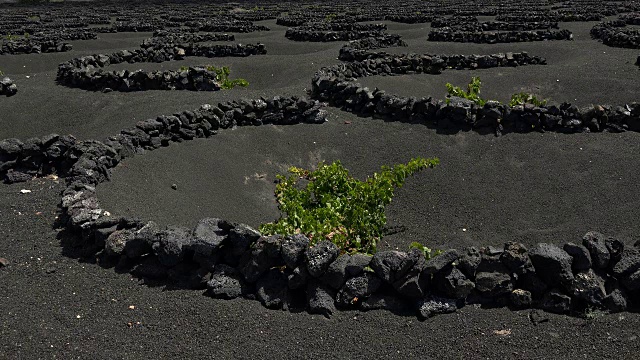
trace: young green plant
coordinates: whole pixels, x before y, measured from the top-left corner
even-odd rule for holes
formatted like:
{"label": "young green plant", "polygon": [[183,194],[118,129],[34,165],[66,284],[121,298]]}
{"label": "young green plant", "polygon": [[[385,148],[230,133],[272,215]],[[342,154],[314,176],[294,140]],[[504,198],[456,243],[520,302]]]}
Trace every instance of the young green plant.
{"label": "young green plant", "polygon": [[541,100],[529,93],[523,92],[519,92],[521,93],[516,93],[512,95],[508,106],[512,107],[517,105],[532,104],[538,107],[546,105],[548,100],[544,99]]}
{"label": "young green plant", "polygon": [[221,89],[231,89],[237,86],[243,87],[247,87],[249,84],[247,80],[241,78],[233,79],[229,79],[230,71],[229,67],[224,66],[220,68],[216,67],[212,65],[209,65],[206,67],[208,71],[216,72],[216,79],[220,85]]}
{"label": "young green plant", "polygon": [[336,244],[343,253],[360,252],[374,254],[386,224],[385,206],[391,203],[396,188],[400,188],[408,177],[422,170],[439,165],[439,159],[418,157],[410,160],[407,164],[398,164],[393,167],[383,166],[380,172],[375,173],[363,182],[351,176],[339,160],[330,164],[320,163],[315,171],[293,167],[289,169],[290,176],[278,175],[275,195],[280,210],[285,216],[274,222],[261,225],[260,230],[264,235],[278,234],[287,235],[301,233],[309,237],[312,245],[321,240],[329,240]]}
{"label": "young green plant", "polygon": [[[480,94],[481,80],[479,77],[472,77],[471,81],[467,86],[467,91],[462,90],[460,87],[454,86],[450,83],[445,84],[449,96],[453,96],[463,98],[470,100],[474,102],[478,105],[483,106],[486,104],[487,100],[483,99],[479,96]],[[450,101],[449,97],[446,99],[447,105]]]}

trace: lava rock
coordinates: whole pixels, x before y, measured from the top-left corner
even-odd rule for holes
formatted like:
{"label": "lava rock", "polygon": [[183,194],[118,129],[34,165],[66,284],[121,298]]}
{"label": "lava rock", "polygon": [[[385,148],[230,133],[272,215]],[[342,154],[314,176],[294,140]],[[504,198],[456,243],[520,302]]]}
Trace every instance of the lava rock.
{"label": "lava rock", "polygon": [[524,275],[519,279],[520,285],[523,289],[530,291],[535,298],[541,297],[548,289],[550,287],[535,273],[529,273]]}
{"label": "lava rock", "polygon": [[557,290],[551,290],[545,294],[540,304],[541,308],[546,311],[559,314],[568,314],[571,310],[571,306],[572,302],[570,297],[562,293]]}
{"label": "lava rock", "polygon": [[500,255],[500,259],[505,266],[514,273],[521,275],[530,272],[534,271],[533,266],[529,257],[527,253],[527,248],[523,244],[514,242],[509,242],[505,244],[503,253]]}
{"label": "lava rock", "polygon": [[231,299],[246,295],[251,293],[251,289],[244,281],[239,273],[233,268],[224,264],[220,264],[213,273],[210,280],[207,283],[207,290],[206,294],[214,298],[227,299]]}
{"label": "lava rock", "polygon": [[188,247],[192,240],[192,235],[189,229],[178,227],[171,227],[159,233],[158,239],[159,241],[153,244],[152,248],[161,264],[170,267],[174,266],[183,260],[184,255],[183,248]]}
{"label": "lava rock", "polygon": [[414,253],[410,253],[395,251],[384,251],[380,252],[377,252],[373,257],[370,265],[378,277],[390,284],[403,280],[408,273],[421,259]]}
{"label": "lava rock", "polygon": [[364,311],[375,310],[386,310],[391,312],[395,314],[410,314],[411,310],[409,305],[407,302],[396,296],[381,294],[375,294],[365,299],[365,300],[360,303],[360,309]]}
{"label": "lava rock", "polygon": [[5,181],[7,184],[11,184],[25,182],[29,181],[33,179],[33,176],[19,171],[10,171],[5,174]]}
{"label": "lava rock", "polygon": [[478,249],[474,247],[468,247],[463,251],[462,256],[458,259],[456,267],[458,267],[465,275],[471,279],[475,278],[476,271],[480,263],[481,263],[482,257]]}
{"label": "lava rock", "polygon": [[287,277],[278,269],[272,269],[259,279],[256,284],[256,291],[257,297],[265,307],[272,309],[278,309],[282,307],[287,298]]}
{"label": "lava rock", "polygon": [[362,273],[365,268],[369,266],[372,260],[372,256],[370,255],[360,253],[356,253],[351,256],[348,263],[346,267],[346,271],[348,276],[356,276]]}
{"label": "lava rock", "polygon": [[270,268],[282,265],[281,256],[281,248],[282,238],[279,234],[266,237],[260,237],[254,244],[250,252],[245,253],[242,257],[239,263],[238,270],[244,276],[246,281],[252,283],[256,281],[260,276]]}
{"label": "lava rock", "polygon": [[218,250],[224,243],[227,238],[228,229],[225,229],[224,220],[213,218],[206,218],[200,220],[194,229],[193,234],[194,234],[193,241],[190,247],[195,252],[203,255],[208,256],[218,251]]}
{"label": "lava rock", "polygon": [[314,246],[307,249],[305,253],[307,268],[311,276],[317,278],[323,275],[328,269],[332,262],[336,260],[339,251],[336,245],[329,241],[324,240],[318,243]]}
{"label": "lava rock", "polygon": [[443,298],[435,296],[428,296],[419,302],[418,307],[418,315],[424,320],[436,315],[450,313],[454,313],[457,309],[456,300],[452,299]]}
{"label": "lava rock", "polygon": [[343,307],[347,307],[356,304],[362,299],[372,295],[382,286],[382,280],[374,274],[370,272],[365,272],[364,274],[348,279],[344,285],[337,294],[336,299],[337,304]]}
{"label": "lava rock", "polygon": [[233,266],[237,265],[242,256],[249,248],[251,244],[252,244],[260,238],[260,233],[252,228],[244,224],[238,224],[231,228],[230,230],[223,248],[224,250],[224,258],[225,262]]}
{"label": "lava rock", "polygon": [[329,318],[336,310],[334,302],[334,291],[327,286],[318,282],[310,282],[307,287],[307,302],[310,314],[319,314]]}
{"label": "lava rock", "polygon": [[616,284],[605,298],[603,302],[604,306],[611,312],[619,312],[626,311],[628,307],[629,301],[628,295],[624,289],[617,284]]}
{"label": "lava rock", "polygon": [[622,258],[625,247],[623,242],[619,240],[612,237],[608,237],[605,241],[605,244],[610,254],[610,261],[609,265],[610,267],[618,262]]}
{"label": "lava rock", "polygon": [[572,243],[567,243],[563,246],[563,250],[567,252],[573,259],[572,264],[572,268],[574,272],[586,271],[591,268],[592,264],[591,256],[589,251],[586,247]]}
{"label": "lava rock", "polygon": [[126,245],[129,241],[133,240],[135,235],[132,231],[128,230],[117,230],[110,234],[105,242],[105,250],[108,255],[113,256],[117,256],[121,255],[124,251]]}
{"label": "lava rock", "polygon": [[476,289],[482,293],[492,297],[500,296],[508,293],[513,290],[513,285],[511,277],[508,273],[500,272],[480,272],[476,274],[475,283]]}
{"label": "lava rock", "polygon": [[321,280],[328,285],[337,290],[341,288],[344,283],[346,279],[346,268],[350,260],[350,255],[346,254],[342,254],[333,262],[330,265],[326,272],[322,276]]}
{"label": "lava rock", "polygon": [[589,231],[584,235],[583,240],[583,244],[590,252],[594,268],[599,269],[606,268],[609,264],[610,258],[610,254],[607,248],[606,243],[606,238],[603,234],[593,231]]}
{"label": "lava rock", "polygon": [[152,252],[152,245],[158,241],[160,230],[160,228],[157,223],[150,221],[138,230],[134,232],[134,239],[126,243],[124,251],[127,257],[134,259]]}
{"label": "lava rock", "polygon": [[620,278],[630,274],[634,272],[640,268],[640,249],[634,248],[628,248],[623,250],[622,254],[618,262],[613,266],[612,271],[614,275]]}
{"label": "lava rock", "polygon": [[288,287],[293,290],[301,288],[304,286],[306,286],[310,276],[305,266],[299,266],[294,269],[287,277],[288,281]]}
{"label": "lava rock", "polygon": [[458,251],[454,249],[448,250],[428,260],[424,270],[425,274],[434,274],[440,271],[458,259],[460,255]]}
{"label": "lava rock", "polygon": [[167,277],[167,268],[161,264],[157,257],[148,257],[137,265],[131,271],[133,275],[147,279],[158,280],[163,279]]}
{"label": "lava rock", "polygon": [[289,268],[293,269],[297,267],[304,258],[305,251],[309,248],[310,241],[305,235],[299,234],[294,235],[286,236],[282,243],[281,248],[282,257],[285,262]]}
{"label": "lava rock", "polygon": [[638,270],[633,273],[622,279],[622,283],[625,287],[627,289],[630,291],[635,291],[640,290],[640,270]]}
{"label": "lava rock", "polygon": [[529,291],[521,289],[514,289],[510,294],[510,301],[513,307],[517,309],[526,309],[531,307],[532,303],[532,295]]}
{"label": "lava rock", "polygon": [[424,290],[426,287],[426,283],[430,277],[429,275],[423,273],[426,265],[425,253],[417,249],[412,249],[407,253],[408,257],[408,262],[412,264],[412,266],[404,276],[392,284],[395,290],[400,294],[406,297],[413,298],[422,298],[424,295]]}
{"label": "lava rock", "polygon": [[589,270],[577,273],[569,288],[570,295],[583,300],[592,305],[600,306],[606,295],[604,280],[593,271],[593,269],[589,269]]}
{"label": "lava rock", "polygon": [[541,243],[536,245],[529,251],[529,255],[535,268],[537,275],[544,281],[551,286],[561,286],[565,287],[573,281],[572,264],[573,258],[566,252],[553,244]]}
{"label": "lava rock", "polygon": [[450,266],[434,276],[433,282],[436,288],[444,295],[449,298],[462,299],[467,297],[475,287],[475,284],[464,275],[464,273],[455,267]]}

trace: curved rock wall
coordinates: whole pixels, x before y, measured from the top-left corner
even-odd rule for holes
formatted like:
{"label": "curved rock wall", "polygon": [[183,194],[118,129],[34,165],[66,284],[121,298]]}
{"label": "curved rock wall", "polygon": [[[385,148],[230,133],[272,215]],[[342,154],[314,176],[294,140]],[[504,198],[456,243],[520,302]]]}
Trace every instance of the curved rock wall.
{"label": "curved rock wall", "polygon": [[52,134],[41,138],[34,138],[23,141],[16,139],[8,139],[0,141],[0,176],[10,183],[28,180],[35,176],[40,176],[54,173],[72,180],[78,180],[95,185],[110,177],[110,170],[122,159],[146,151],[169,145],[170,143],[213,136],[219,130],[241,126],[255,126],[265,124],[285,125],[303,123],[322,123],[326,121],[324,112],[317,101],[294,97],[289,98],[275,97],[266,99],[244,100],[221,103],[216,106],[205,105],[194,111],[186,111],[168,116],[163,116],[138,122],[134,128],[126,129],[104,142],[94,141],[77,141],[73,136]]}
{"label": "curved rock wall", "polygon": [[344,110],[367,116],[375,116],[397,121],[414,122],[423,123],[443,131],[466,131],[471,130],[499,135],[510,132],[555,131],[569,133],[599,131],[621,132],[629,130],[640,131],[640,104],[635,103],[622,106],[596,105],[580,109],[568,103],[539,107],[529,104],[511,107],[497,102],[489,102],[482,107],[469,100],[453,97],[445,101],[428,98],[401,97],[387,94],[382,90],[371,90],[356,83],[354,79],[365,76],[420,73],[440,74],[445,68],[454,68],[458,69],[533,64],[545,64],[544,58],[532,57],[525,53],[517,54],[500,54],[485,56],[470,56],[458,55],[448,56],[426,55],[391,55],[384,53],[363,53],[364,60],[350,62],[323,68],[316,73],[312,81],[311,94],[312,98],[327,102]]}
{"label": "curved rock wall", "polygon": [[22,39],[8,40],[3,40],[0,44],[0,55],[7,54],[21,54],[62,52],[66,52],[72,50],[72,44],[66,43],[56,40],[43,40],[27,38],[20,38]]}
{"label": "curved rock wall", "polygon": [[56,80],[61,85],[92,90],[138,91],[143,90],[219,90],[218,84],[214,82],[215,74],[202,67],[191,68],[185,71],[144,71],[140,70],[132,72],[127,70],[117,71],[103,71],[102,67],[125,62],[131,63],[144,62],[161,62],[182,59],[186,56],[217,57],[234,56],[246,57],[252,55],[265,54],[266,50],[262,44],[252,45],[204,45],[192,44],[183,44],[184,48],[174,47],[166,47],[155,49],[151,47],[132,51],[125,50],[108,55],[104,54],[99,54],[72,59],[59,65]]}
{"label": "curved rock wall", "polygon": [[616,21],[603,22],[596,25],[590,31],[592,37],[601,40],[605,45],[613,47],[630,48],[640,48],[640,30],[627,28],[627,23],[623,20],[614,20]]}
{"label": "curved rock wall", "polygon": [[455,42],[461,42],[465,43],[469,42],[478,43],[499,43],[522,42],[536,41],[557,40],[572,40],[574,35],[568,30],[560,30],[556,31],[548,30],[524,31],[493,32],[473,31],[469,31],[459,30],[455,28],[440,28],[430,32],[428,36],[428,41]]}

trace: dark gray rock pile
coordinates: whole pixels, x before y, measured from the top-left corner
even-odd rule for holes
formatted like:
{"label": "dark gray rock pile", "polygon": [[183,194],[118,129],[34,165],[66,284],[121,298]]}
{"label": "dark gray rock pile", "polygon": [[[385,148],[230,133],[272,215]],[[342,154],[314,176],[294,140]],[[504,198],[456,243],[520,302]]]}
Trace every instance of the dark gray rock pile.
{"label": "dark gray rock pile", "polygon": [[285,37],[291,40],[298,41],[320,42],[343,41],[348,41],[367,38],[383,38],[385,35],[386,25],[382,24],[362,24],[351,22],[308,22],[303,25],[287,29]]}
{"label": "dark gray rock pile", "polygon": [[215,74],[204,67],[194,67],[181,71],[144,71],[140,70],[131,72],[127,70],[117,71],[106,71],[101,68],[111,65],[123,63],[154,62],[161,62],[182,59],[187,56],[214,57],[222,57],[231,56],[244,57],[252,55],[265,54],[266,50],[262,44],[252,45],[210,45],[189,43],[182,47],[172,46],[157,48],[152,47],[131,51],[125,50],[111,54],[99,54],[72,59],[59,65],[56,80],[61,85],[97,91],[111,90],[120,91],[165,90],[219,90],[219,86],[213,84],[212,79],[215,79]]}
{"label": "dark gray rock pile", "polygon": [[58,40],[33,38],[29,37],[30,38],[23,38],[8,40],[4,39],[0,41],[0,55],[7,54],[33,54],[59,52],[66,52],[72,50],[72,45]]}
{"label": "dark gray rock pile", "polygon": [[383,57],[345,63],[322,69],[317,72],[312,80],[311,97],[348,111],[365,116],[379,117],[394,121],[423,123],[440,131],[451,132],[474,130],[483,133],[492,133],[499,135],[511,132],[554,131],[566,133],[587,132],[609,132],[640,131],[640,104],[636,103],[619,106],[597,105],[581,108],[565,103],[559,105],[537,106],[530,104],[511,106],[489,101],[482,107],[470,100],[453,97],[444,101],[431,98],[399,97],[378,89],[371,90],[355,82],[355,78],[372,75],[422,73],[437,74],[448,68],[472,68],[502,66],[511,66],[508,59],[522,58],[525,63],[537,61],[525,54],[502,54],[487,56],[470,56],[457,55],[446,57],[423,55],[411,55],[387,56]]}
{"label": "dark gray rock pile", "polygon": [[339,60],[346,61],[360,61],[364,59],[368,53],[368,50],[390,47],[405,47],[408,45],[401,39],[400,35],[383,33],[372,37],[351,41],[341,48],[339,54]]}
{"label": "dark gray rock pile", "polygon": [[23,181],[36,176],[48,175],[53,173],[95,185],[109,177],[111,169],[122,159],[136,154],[166,146],[174,142],[210,137],[220,130],[240,126],[255,126],[265,124],[284,125],[302,123],[323,123],[326,115],[317,101],[292,97],[287,98],[275,97],[267,99],[246,100],[221,103],[216,106],[205,105],[194,111],[186,111],[172,115],[139,121],[136,126],[122,131],[104,142],[94,141],[78,141],[72,136],[54,134],[40,138],[34,138],[23,141],[16,139],[8,139],[0,141],[0,177],[10,183]]}
{"label": "dark gray rock pile", "polygon": [[520,31],[492,32],[486,32],[481,30],[471,31],[462,30],[457,28],[442,28],[432,30],[428,36],[428,41],[475,43],[486,43],[490,44],[497,43],[523,42],[555,40],[573,40],[573,34],[568,30],[542,30]]}
{"label": "dark gray rock pile", "polygon": [[591,29],[590,33],[593,38],[600,40],[604,44],[612,47],[631,48],[640,49],[640,30],[627,27],[627,22],[624,20],[619,19],[619,20],[604,22],[597,24]]}

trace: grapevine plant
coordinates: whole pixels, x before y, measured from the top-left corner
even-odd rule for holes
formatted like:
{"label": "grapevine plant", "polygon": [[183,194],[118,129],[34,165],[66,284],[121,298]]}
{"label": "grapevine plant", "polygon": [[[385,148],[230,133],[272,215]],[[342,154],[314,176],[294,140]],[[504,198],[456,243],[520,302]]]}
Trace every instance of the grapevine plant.
{"label": "grapevine plant", "polygon": [[[481,98],[480,95],[481,79],[478,77],[473,77],[467,87],[467,91],[465,91],[459,87],[454,86],[450,83],[445,83],[449,97],[453,96],[468,99],[480,106],[484,106],[488,100]],[[546,99],[539,99],[532,94],[523,92],[512,94],[509,104],[510,108],[517,105],[531,104],[538,107],[546,105],[548,100]],[[451,99],[447,98],[446,102],[449,103]]]}
{"label": "grapevine plant", "polygon": [[[233,79],[228,79],[231,71],[229,67],[225,66],[219,68],[215,66],[211,65],[207,65],[205,70],[216,73],[216,81],[222,89],[231,89],[237,86],[246,87],[250,84],[247,80],[241,78]],[[180,67],[180,71],[188,71],[190,67],[184,66]]]}
{"label": "grapevine plant", "polygon": [[424,169],[434,167],[440,163],[438,158],[427,159],[419,157],[410,160],[407,164],[398,164],[393,167],[383,166],[380,171],[362,181],[351,176],[346,168],[338,161],[328,164],[321,162],[315,171],[293,167],[289,168],[289,176],[278,175],[275,195],[280,211],[286,215],[274,222],[261,225],[260,232],[265,235],[302,233],[307,236],[313,245],[321,240],[331,240],[343,253],[353,253],[357,252],[374,254],[386,224],[385,206],[391,203],[396,188],[400,188],[408,177]]}

